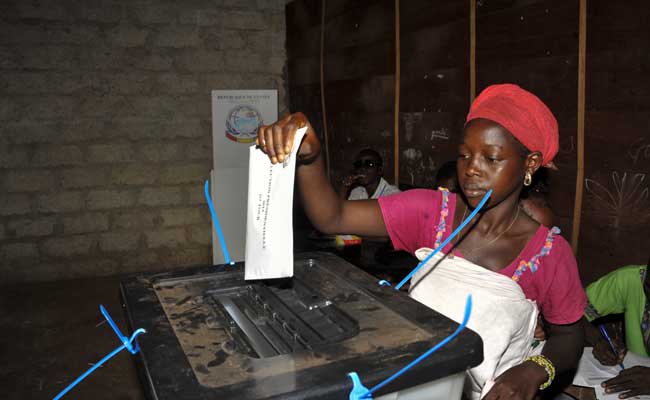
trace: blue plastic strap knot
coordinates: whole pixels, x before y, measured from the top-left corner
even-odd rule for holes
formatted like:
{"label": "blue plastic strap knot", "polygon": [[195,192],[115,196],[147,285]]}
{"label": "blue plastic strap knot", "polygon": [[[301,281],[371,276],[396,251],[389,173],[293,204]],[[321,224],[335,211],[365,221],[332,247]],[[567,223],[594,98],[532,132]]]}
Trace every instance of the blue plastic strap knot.
{"label": "blue plastic strap knot", "polygon": [[123,335],[103,305],[100,305],[100,310],[117,336],[119,340],[123,343],[123,345],[131,354],[135,354],[139,351],[139,347],[137,342],[135,342],[135,346],[132,344],[137,336],[139,334],[147,332],[143,329],[138,329],[132,334],[130,338]]}
{"label": "blue plastic strap knot", "polygon": [[[58,400],[61,398],[75,386],[111,358],[124,349],[126,349],[132,354],[136,354],[139,350],[139,346],[136,340],[137,336],[146,332],[146,330],[140,328],[133,332],[130,338],[124,336],[106,310],[103,305],[100,305],[100,310],[122,343],[122,345],[112,351],[86,371],[70,384],[56,396],[55,396],[53,400]],[[135,347],[133,344],[135,341]]]}

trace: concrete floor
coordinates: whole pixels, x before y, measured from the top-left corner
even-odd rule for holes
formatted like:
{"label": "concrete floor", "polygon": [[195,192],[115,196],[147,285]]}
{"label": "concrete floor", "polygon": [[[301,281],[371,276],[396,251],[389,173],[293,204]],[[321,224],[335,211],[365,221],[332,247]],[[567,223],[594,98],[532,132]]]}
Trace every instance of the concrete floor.
{"label": "concrete floor", "polygon": [[[101,278],[95,279],[1,287],[0,306],[0,387],[3,393],[0,397],[7,400],[51,399],[87,369],[121,344],[99,310],[99,304],[103,304],[125,335],[127,330],[119,294],[119,278]],[[68,393],[63,399],[126,400],[144,400],[131,354],[124,350],[107,362]]]}

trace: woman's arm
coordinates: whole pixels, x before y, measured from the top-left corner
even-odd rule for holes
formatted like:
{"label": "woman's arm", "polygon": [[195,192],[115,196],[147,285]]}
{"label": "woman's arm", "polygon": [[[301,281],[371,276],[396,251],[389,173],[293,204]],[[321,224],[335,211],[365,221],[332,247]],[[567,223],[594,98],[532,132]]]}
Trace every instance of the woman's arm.
{"label": "woman's arm", "polygon": [[555,366],[556,376],[576,368],[580,359],[584,345],[584,329],[582,319],[572,324],[566,325],[559,325],[547,323],[549,335],[547,342],[544,347],[542,354],[548,358]]}
{"label": "woman's arm", "polygon": [[307,216],[319,231],[330,234],[335,233],[356,234],[368,236],[386,236],[387,232],[379,206],[376,200],[353,201],[343,201],[337,194],[326,176],[320,143],[307,118],[301,113],[297,113],[286,116],[272,125],[260,127],[258,131],[257,144],[270,158],[272,163],[283,162],[291,150],[291,145],[296,132],[301,127],[307,127],[307,134],[300,146],[298,154],[297,177],[298,187]]}
{"label": "woman's arm", "polygon": [[314,162],[299,167],[297,172],[298,178],[298,185],[307,216],[319,231],[329,234],[357,234],[363,236],[387,236],[386,226],[377,200],[365,200],[349,201],[339,198],[326,177],[323,159],[320,153]]}

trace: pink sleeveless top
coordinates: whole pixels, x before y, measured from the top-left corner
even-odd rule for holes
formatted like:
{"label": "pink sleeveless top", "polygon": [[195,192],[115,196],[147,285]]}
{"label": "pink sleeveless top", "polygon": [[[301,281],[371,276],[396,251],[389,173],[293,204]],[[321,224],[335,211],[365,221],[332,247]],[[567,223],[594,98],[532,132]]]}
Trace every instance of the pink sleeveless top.
{"label": "pink sleeveless top", "polygon": [[[560,230],[556,227],[549,229],[541,225],[537,231],[516,258],[508,265],[496,272],[508,276],[519,284],[527,298],[536,301],[544,318],[552,324],[567,324],[577,322],[583,315],[586,298],[579,276],[576,262],[570,247],[564,238],[559,235]],[[422,247],[436,248],[451,234],[456,203],[456,195],[444,190],[417,189],[378,199],[385,224],[394,248],[412,253]],[[449,244],[441,251],[448,253],[453,245]]]}

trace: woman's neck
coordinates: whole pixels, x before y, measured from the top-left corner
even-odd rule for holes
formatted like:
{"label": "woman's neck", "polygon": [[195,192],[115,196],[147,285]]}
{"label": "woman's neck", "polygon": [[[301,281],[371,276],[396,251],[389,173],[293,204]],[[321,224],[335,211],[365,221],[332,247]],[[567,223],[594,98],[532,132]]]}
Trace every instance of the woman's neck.
{"label": "woman's neck", "polygon": [[[517,214],[517,210],[519,206],[518,197],[510,196],[497,205],[479,213],[478,217],[472,225],[474,230],[483,235],[493,236],[502,232],[515,221],[513,220]],[[467,208],[467,204],[463,202],[465,207]],[[467,209],[467,215],[471,210]]]}

